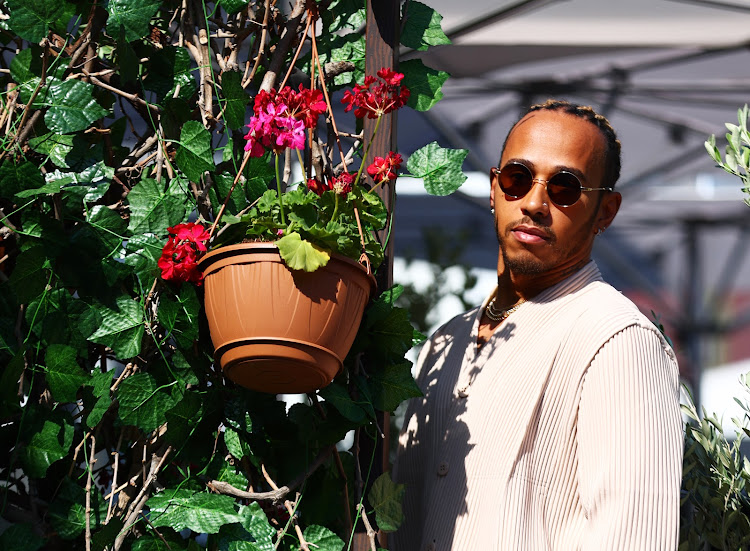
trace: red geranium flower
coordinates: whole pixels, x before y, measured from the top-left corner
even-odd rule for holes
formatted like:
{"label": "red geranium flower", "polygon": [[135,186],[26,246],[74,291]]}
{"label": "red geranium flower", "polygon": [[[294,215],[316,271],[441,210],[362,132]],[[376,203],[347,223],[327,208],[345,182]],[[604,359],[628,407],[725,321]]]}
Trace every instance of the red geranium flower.
{"label": "red geranium flower", "polygon": [[306,183],[308,190],[315,193],[320,196],[326,191],[330,189],[325,183],[315,178],[309,178]]}
{"label": "red geranium flower", "polygon": [[346,91],[341,101],[347,105],[345,111],[347,112],[354,108],[354,113],[357,118],[364,118],[365,115],[372,119],[377,118],[392,111],[404,107],[410,95],[409,89],[401,84],[404,74],[395,72],[389,68],[383,68],[377,72],[379,80],[372,76],[366,76],[363,85],[355,85],[353,91]]}
{"label": "red geranium flower", "polygon": [[397,174],[402,162],[402,158],[400,154],[390,151],[385,158],[376,156],[372,164],[367,167],[367,172],[372,176],[374,181],[379,184],[386,180],[396,180]]}
{"label": "red geranium flower", "polygon": [[190,282],[200,286],[203,276],[197,266],[197,261],[207,249],[206,244],[210,236],[203,226],[193,223],[185,223],[168,228],[169,238],[162,251],[161,257],[157,260],[157,264],[161,271],[162,278],[169,281]]}
{"label": "red geranium flower", "polygon": [[333,189],[337,194],[341,195],[345,195],[351,192],[353,184],[355,177],[352,173],[345,172],[336,177],[330,178],[330,185],[329,189]]}

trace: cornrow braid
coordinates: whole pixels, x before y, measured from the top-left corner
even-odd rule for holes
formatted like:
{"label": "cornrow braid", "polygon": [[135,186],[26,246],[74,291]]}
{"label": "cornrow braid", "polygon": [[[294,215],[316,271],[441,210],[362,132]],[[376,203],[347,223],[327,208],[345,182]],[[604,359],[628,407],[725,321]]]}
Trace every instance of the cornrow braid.
{"label": "cornrow braid", "polygon": [[621,145],[614,130],[606,117],[595,112],[592,107],[580,105],[563,100],[548,99],[544,103],[533,105],[525,112],[519,121],[531,112],[543,110],[559,111],[579,117],[592,123],[600,130],[606,141],[604,176],[603,187],[614,187],[620,175],[621,167]]}

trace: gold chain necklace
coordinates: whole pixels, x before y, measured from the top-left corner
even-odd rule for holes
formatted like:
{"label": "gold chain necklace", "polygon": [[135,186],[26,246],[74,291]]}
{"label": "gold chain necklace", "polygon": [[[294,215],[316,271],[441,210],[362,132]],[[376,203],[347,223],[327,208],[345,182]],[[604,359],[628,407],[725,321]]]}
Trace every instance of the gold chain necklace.
{"label": "gold chain necklace", "polygon": [[485,313],[489,319],[495,322],[500,322],[504,320],[508,317],[520,307],[525,301],[524,298],[513,306],[509,308],[502,310],[496,310],[495,303],[496,297],[493,297],[487,305],[485,309]]}

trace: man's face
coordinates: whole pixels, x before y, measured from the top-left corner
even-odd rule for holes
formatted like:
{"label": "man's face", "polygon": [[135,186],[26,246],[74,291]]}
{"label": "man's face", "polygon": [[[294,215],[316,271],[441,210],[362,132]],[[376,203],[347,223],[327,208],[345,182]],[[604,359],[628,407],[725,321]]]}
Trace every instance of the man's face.
{"label": "man's face", "polygon": [[[582,193],[580,199],[569,207],[559,207],[550,200],[544,182],[535,181],[530,191],[524,197],[516,198],[508,196],[500,189],[498,177],[493,174],[491,202],[495,210],[495,224],[504,266],[516,275],[527,276],[566,274],[588,261],[596,231],[609,225],[616,214],[620,199],[618,194],[598,191]],[[501,170],[510,162],[522,163],[528,167],[535,179],[548,180],[562,170],[576,174],[584,187],[607,187],[603,182],[604,166],[605,138],[594,124],[575,116],[558,111],[541,110],[528,114],[511,131],[499,166]]]}

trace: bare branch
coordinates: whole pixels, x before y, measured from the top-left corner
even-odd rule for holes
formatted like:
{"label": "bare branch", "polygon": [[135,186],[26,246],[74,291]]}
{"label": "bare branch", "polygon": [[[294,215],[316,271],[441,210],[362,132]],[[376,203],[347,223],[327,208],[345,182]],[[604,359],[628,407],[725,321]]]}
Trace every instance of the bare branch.
{"label": "bare branch", "polygon": [[275,86],[279,74],[283,67],[284,62],[299,31],[305,9],[305,0],[297,0],[287,22],[285,31],[273,53],[269,67],[263,79],[260,89],[268,91]]}

